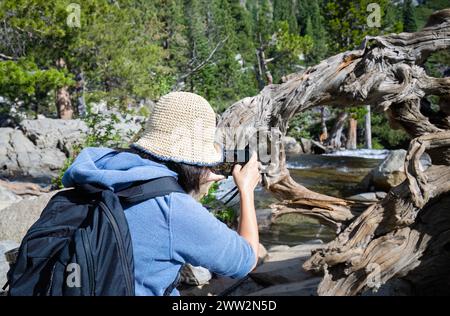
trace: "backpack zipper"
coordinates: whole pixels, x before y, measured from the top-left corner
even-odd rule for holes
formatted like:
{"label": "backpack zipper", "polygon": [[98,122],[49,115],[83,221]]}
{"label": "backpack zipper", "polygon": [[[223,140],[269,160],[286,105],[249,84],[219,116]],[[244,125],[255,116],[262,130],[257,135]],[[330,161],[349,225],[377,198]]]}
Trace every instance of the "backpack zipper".
{"label": "backpack zipper", "polygon": [[100,207],[102,208],[110,222],[113,228],[116,238],[118,245],[119,255],[123,270],[125,276],[126,286],[128,294],[128,295],[133,296],[134,294],[132,291],[131,277],[129,271],[127,262],[126,262],[124,246],[121,234],[119,228],[115,219],[108,207],[102,202],[99,202]]}
{"label": "backpack zipper", "polygon": [[81,235],[87,259],[88,273],[89,281],[90,295],[93,296],[95,295],[95,277],[94,262],[92,252],[88,238],[87,233],[85,229],[81,229]]}

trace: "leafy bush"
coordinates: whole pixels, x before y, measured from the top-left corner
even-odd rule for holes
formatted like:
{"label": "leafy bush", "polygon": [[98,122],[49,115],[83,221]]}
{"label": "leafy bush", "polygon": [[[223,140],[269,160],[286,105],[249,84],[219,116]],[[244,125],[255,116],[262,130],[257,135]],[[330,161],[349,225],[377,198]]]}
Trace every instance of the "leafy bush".
{"label": "leafy bush", "polygon": [[216,193],[219,186],[218,183],[213,183],[209,189],[208,194],[201,199],[200,203],[210,210],[213,215],[228,226],[230,227],[234,225],[237,219],[236,212],[232,208],[225,205],[220,201],[216,199]]}

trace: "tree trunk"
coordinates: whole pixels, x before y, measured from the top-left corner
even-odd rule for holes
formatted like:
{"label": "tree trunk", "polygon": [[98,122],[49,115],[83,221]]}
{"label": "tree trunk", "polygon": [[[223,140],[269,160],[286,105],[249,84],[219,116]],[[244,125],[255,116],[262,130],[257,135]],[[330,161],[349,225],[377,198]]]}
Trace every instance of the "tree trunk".
{"label": "tree trunk", "polygon": [[77,104],[77,111],[79,116],[82,117],[86,115],[86,105],[84,96],[85,88],[85,81],[83,72],[81,72],[77,75],[76,79],[77,83],[76,84]]}
{"label": "tree trunk", "polygon": [[[73,110],[71,102],[69,90],[67,86],[65,86],[58,89],[57,88],[56,95],[56,105],[58,117],[62,119],[72,119],[73,115]],[[63,58],[59,58],[57,62],[57,67],[61,69],[66,68],[66,66],[65,62]]]}
{"label": "tree trunk", "polygon": [[367,149],[372,149],[372,141],[371,122],[371,112],[370,105],[365,105],[367,113],[365,115],[365,144]]}
{"label": "tree trunk", "polygon": [[348,133],[347,140],[346,148],[352,150],[358,149],[357,148],[357,120],[350,116],[349,121]]}
{"label": "tree trunk", "polygon": [[[300,73],[290,75],[285,83],[268,85],[256,96],[246,98],[234,104],[224,112],[218,125],[217,140],[222,142],[227,149],[235,148],[239,141],[261,129],[270,130],[271,161],[261,161],[263,185],[282,202],[274,205],[274,217],[289,213],[299,213],[314,217],[335,228],[341,234],[324,248],[315,252],[303,266],[307,269],[325,274],[317,292],[322,295],[354,295],[383,286],[395,288],[395,284],[407,284],[408,289],[398,288],[403,291],[413,293],[449,293],[449,278],[450,198],[450,129],[446,123],[450,118],[450,102],[440,102],[441,117],[437,122],[420,112],[420,100],[429,95],[446,96],[450,95],[450,78],[436,78],[428,76],[422,66],[431,53],[450,48],[450,8],[433,14],[424,29],[415,33],[404,33],[373,37],[367,36],[359,49],[335,55]],[[413,137],[405,161],[406,180],[388,193],[385,199],[378,203],[366,205],[313,192],[297,183],[291,178],[286,165],[284,149],[279,137],[286,134],[289,121],[295,114],[313,107],[326,105],[347,108],[369,103],[379,111],[385,111],[393,124],[404,129]],[[425,152],[431,157],[432,165],[427,168],[421,164],[420,158]]]}
{"label": "tree trunk", "polygon": [[340,149],[342,141],[341,142],[343,129],[344,128],[345,122],[348,116],[348,113],[344,111],[341,111],[338,116],[335,124],[333,127],[330,135],[326,142],[326,145],[334,149]]}
{"label": "tree trunk", "polygon": [[328,138],[328,133],[326,123],[326,109],[325,107],[321,107],[321,133],[319,137],[319,141],[322,145]]}

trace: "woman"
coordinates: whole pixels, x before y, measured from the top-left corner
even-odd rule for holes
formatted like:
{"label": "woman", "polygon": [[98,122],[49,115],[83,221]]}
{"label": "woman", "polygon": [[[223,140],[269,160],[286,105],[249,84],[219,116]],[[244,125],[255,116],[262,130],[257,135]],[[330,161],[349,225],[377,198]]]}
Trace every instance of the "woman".
{"label": "woman", "polygon": [[244,166],[236,165],[233,171],[233,178],[239,190],[241,211],[239,226],[237,232],[230,229],[216,218],[197,201],[212,183],[224,179],[209,168],[222,162],[222,153],[214,142],[215,132],[215,113],[207,101],[199,95],[185,92],[174,92],[162,97],[153,110],[148,122],[143,136],[126,151],[116,151],[104,148],[85,148],[66,172],[62,180],[66,188],[77,184],[96,183],[117,191],[135,182],[167,176],[176,177],[186,194],[176,192],[140,203],[124,206],[132,240],[135,268],[135,295],[179,295],[179,292],[171,287],[181,268],[186,263],[204,267],[215,273],[236,278],[244,277],[255,267],[258,256],[259,239],[254,204],[254,189],[260,179],[256,155]]}

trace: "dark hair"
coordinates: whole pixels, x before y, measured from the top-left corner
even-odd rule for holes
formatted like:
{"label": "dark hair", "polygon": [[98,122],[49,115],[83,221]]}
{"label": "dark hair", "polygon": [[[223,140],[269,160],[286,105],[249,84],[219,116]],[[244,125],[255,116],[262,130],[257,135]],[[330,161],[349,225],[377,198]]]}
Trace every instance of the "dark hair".
{"label": "dark hair", "polygon": [[120,149],[116,149],[117,151],[122,152],[126,152],[136,154],[140,156],[141,158],[150,160],[158,163],[163,164],[173,171],[178,174],[178,182],[184,190],[188,193],[192,191],[199,193],[201,179],[207,176],[207,173],[209,169],[207,166],[200,166],[192,165],[185,163],[169,161],[165,161],[157,158],[138,149],[131,147],[130,148]]}

